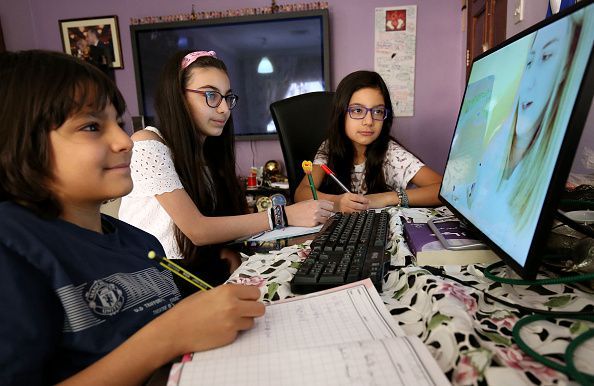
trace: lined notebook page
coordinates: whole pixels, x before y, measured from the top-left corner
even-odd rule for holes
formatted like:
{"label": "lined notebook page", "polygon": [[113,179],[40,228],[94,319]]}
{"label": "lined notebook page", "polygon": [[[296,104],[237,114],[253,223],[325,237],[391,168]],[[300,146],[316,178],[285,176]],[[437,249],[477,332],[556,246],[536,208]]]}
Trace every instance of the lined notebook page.
{"label": "lined notebook page", "polygon": [[236,341],[229,345],[205,352],[195,353],[193,359],[200,361],[208,359],[239,357],[305,348],[339,344],[356,341],[376,340],[398,336],[404,336],[404,332],[396,325],[369,279],[329,290],[291,299],[287,301],[274,303],[268,306],[263,317],[256,319],[254,328],[240,334]]}
{"label": "lined notebook page", "polygon": [[179,385],[239,385],[243,384],[264,385],[316,385],[414,385],[419,386],[450,385],[438,366],[420,340],[416,337],[400,337],[363,342],[353,342],[324,347],[299,349],[285,352],[280,355],[276,353],[259,354],[242,358],[237,357],[224,359],[187,362],[183,366]]}

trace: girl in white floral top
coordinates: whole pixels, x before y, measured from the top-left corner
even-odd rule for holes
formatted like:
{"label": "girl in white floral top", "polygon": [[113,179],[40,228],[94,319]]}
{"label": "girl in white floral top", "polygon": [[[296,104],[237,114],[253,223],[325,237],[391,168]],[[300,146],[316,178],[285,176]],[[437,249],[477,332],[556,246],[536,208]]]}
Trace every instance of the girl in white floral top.
{"label": "girl in white floral top", "polygon": [[[438,198],[438,192],[442,177],[397,143],[389,134],[393,120],[391,99],[387,88],[379,73],[368,71],[357,71],[346,76],[339,84],[336,91],[330,126],[327,140],[322,143],[315,157],[312,174],[315,186],[319,189],[318,198],[334,202],[336,211],[351,212],[394,205],[413,206],[436,206],[441,204]],[[295,201],[311,199],[312,195],[307,178],[304,178],[295,192]],[[325,163],[351,192],[346,193],[336,182],[327,177],[321,166]],[[409,188],[409,184],[414,184],[416,188]]]}

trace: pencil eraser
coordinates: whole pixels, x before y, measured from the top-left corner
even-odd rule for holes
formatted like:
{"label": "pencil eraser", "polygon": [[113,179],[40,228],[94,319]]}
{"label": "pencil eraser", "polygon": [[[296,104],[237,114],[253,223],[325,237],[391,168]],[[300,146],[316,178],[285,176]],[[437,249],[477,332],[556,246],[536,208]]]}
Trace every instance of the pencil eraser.
{"label": "pencil eraser", "polygon": [[304,171],[306,174],[310,174],[312,171],[313,165],[311,161],[304,160],[302,163],[302,167]]}

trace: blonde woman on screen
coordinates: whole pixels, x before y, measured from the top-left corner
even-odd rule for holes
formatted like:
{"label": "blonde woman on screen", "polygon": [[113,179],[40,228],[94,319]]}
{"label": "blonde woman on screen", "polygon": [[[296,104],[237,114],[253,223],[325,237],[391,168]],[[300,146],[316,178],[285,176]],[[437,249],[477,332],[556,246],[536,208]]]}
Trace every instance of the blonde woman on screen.
{"label": "blonde woman on screen", "polygon": [[[568,111],[564,108],[567,99],[573,88],[568,80],[571,75],[580,36],[581,25],[576,18],[565,18],[540,30],[534,35],[523,73],[512,109],[508,117],[493,137],[483,158],[477,168],[477,179],[470,190],[468,200],[471,211],[497,223],[509,233],[510,216],[517,232],[532,229],[526,225],[534,226],[536,221],[529,222],[536,217],[531,215],[542,205],[550,175],[545,171],[552,170],[556,157],[554,153],[559,147],[564,133],[556,129],[562,120],[568,119]],[[494,201],[490,192],[489,199],[482,194],[486,191],[497,193]]]}

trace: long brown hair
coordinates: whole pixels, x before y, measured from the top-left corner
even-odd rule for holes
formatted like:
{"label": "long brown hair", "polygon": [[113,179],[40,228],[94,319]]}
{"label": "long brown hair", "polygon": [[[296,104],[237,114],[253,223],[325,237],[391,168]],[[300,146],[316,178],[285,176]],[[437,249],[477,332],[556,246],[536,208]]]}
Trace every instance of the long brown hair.
{"label": "long brown hair", "polygon": [[[233,120],[231,115],[219,137],[207,137],[201,142],[199,129],[194,123],[186,100],[184,91],[187,86],[193,68],[216,68],[228,73],[225,64],[219,59],[209,56],[200,57],[183,70],[181,66],[182,60],[190,51],[183,51],[177,53],[170,58],[164,67],[157,90],[155,106],[160,130],[166,143],[171,150],[175,168],[185,190],[204,216],[227,216],[247,213],[247,204],[235,172],[235,154]],[[214,285],[225,281],[229,274],[229,266],[219,258],[220,246],[197,246],[174,224],[175,237],[180,251],[184,259],[182,264],[202,275],[204,279]]]}
{"label": "long brown hair", "polygon": [[[391,128],[393,120],[391,99],[386,84],[378,73],[370,71],[356,71],[346,76],[339,84],[336,90],[328,135],[328,166],[336,173],[338,178],[349,185],[351,184],[351,176],[354,166],[354,147],[351,140],[347,137],[345,127],[346,112],[352,95],[357,91],[364,88],[371,88],[379,90],[383,96],[385,106],[388,110],[388,114],[383,123],[380,134],[377,139],[366,147],[366,169],[364,179],[364,183],[367,188],[367,193],[377,193],[391,190],[387,185],[382,165],[389,145]],[[339,194],[343,193],[327,176],[322,183],[321,190],[330,193]]]}

